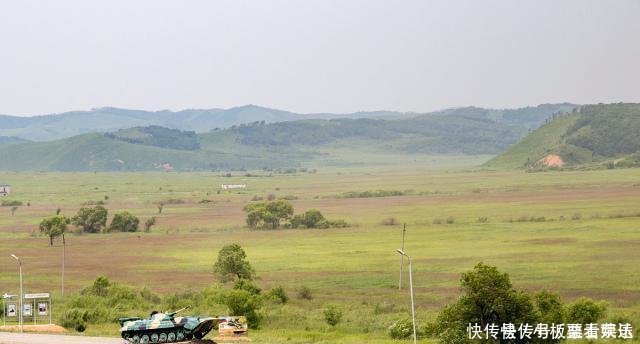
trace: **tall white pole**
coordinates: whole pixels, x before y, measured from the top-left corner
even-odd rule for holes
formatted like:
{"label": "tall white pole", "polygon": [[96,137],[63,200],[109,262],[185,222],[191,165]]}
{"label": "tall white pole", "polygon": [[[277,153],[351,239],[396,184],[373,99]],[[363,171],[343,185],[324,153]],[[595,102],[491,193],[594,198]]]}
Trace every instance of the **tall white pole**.
{"label": "tall white pole", "polygon": [[[404,255],[401,254],[400,264],[399,283],[399,287],[397,288],[401,289],[402,281],[402,276],[404,260]],[[404,224],[403,227],[402,237],[401,250],[404,252],[405,235],[406,231],[406,224]]]}
{"label": "tall white pole", "polygon": [[407,255],[408,260],[409,264],[409,270],[410,288],[411,302],[412,310],[412,314],[413,330],[414,344],[418,343],[417,342],[416,329],[415,315],[414,298],[413,294],[412,275],[412,271],[411,258]]}
{"label": "tall white pole", "polygon": [[398,249],[396,251],[403,256],[406,256],[408,260],[409,268],[410,291],[411,303],[412,319],[414,344],[417,344],[416,326],[415,319],[415,314],[414,297],[413,293],[412,274],[412,265],[410,256],[405,253],[404,250]]}
{"label": "tall white pole", "polygon": [[23,332],[23,313],[24,309],[23,302],[23,284],[22,273],[21,262],[22,261],[18,260],[19,266],[20,286],[20,318],[19,316],[20,328],[21,332]]}

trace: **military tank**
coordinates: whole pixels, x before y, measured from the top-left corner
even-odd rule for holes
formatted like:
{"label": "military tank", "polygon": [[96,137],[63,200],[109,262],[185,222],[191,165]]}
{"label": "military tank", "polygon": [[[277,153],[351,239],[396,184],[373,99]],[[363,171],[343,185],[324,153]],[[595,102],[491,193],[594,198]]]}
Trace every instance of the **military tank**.
{"label": "military tank", "polygon": [[168,313],[158,312],[152,312],[149,318],[145,319],[138,317],[128,317],[119,319],[121,327],[120,331],[122,338],[133,344],[170,343],[193,339],[201,339],[205,336],[220,322],[218,318],[195,316],[176,316],[176,314],[189,308],[187,307],[176,311]]}

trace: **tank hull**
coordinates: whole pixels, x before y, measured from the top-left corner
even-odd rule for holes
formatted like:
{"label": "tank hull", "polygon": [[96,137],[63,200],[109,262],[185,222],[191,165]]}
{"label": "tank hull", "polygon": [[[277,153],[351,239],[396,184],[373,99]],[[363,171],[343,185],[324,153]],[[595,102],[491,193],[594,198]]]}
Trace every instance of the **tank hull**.
{"label": "tank hull", "polygon": [[158,313],[152,315],[149,319],[131,318],[124,318],[120,319],[121,325],[121,337],[130,343],[136,344],[167,343],[178,342],[195,338],[200,339],[204,338],[216,325],[215,318],[191,316],[179,317],[175,317],[171,314]]}

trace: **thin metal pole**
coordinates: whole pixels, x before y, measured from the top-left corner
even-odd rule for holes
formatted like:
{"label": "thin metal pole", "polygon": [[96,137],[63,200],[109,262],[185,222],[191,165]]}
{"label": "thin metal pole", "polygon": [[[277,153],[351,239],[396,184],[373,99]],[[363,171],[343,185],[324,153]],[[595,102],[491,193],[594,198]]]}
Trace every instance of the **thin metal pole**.
{"label": "thin metal pole", "polygon": [[[404,260],[404,255],[400,255],[401,257],[400,264],[399,283],[399,287],[397,288],[401,289],[402,283],[402,276]],[[404,253],[405,234],[406,232],[406,222],[403,226],[402,238],[401,249]]]}
{"label": "thin metal pole", "polygon": [[23,300],[23,286],[22,271],[21,262],[22,261],[18,260],[19,264],[20,288],[20,314],[19,318],[20,326],[20,331],[23,332],[23,313],[24,309]]}
{"label": "thin metal pole", "polygon": [[63,249],[62,260],[62,265],[61,284],[61,296],[64,297],[64,284],[65,266],[66,246],[65,237],[63,232],[62,234]]}
{"label": "thin metal pole", "polygon": [[414,298],[413,292],[412,277],[412,269],[411,260],[410,256],[407,255],[408,260],[409,264],[409,270],[410,288],[411,302],[412,310],[412,314],[413,330],[414,344],[418,343],[417,342],[416,329],[415,317]]}

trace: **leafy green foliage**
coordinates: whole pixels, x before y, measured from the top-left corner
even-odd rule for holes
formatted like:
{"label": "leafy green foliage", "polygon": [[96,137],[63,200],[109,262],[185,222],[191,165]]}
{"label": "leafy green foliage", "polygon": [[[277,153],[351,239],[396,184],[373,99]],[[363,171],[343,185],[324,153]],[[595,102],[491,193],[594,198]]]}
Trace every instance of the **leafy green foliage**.
{"label": "leafy green foliage", "polygon": [[303,214],[295,215],[291,220],[291,227],[294,228],[304,227],[307,228],[317,228],[326,221],[324,217],[320,211],[316,209],[310,209]]}
{"label": "leafy green foliage", "polygon": [[273,229],[277,229],[282,221],[288,220],[293,214],[293,207],[290,202],[283,200],[276,200],[269,202],[251,203],[244,207],[244,210],[247,214],[246,221],[250,228],[258,228],[265,227]]}
{"label": "leafy green foliage", "polygon": [[214,266],[214,273],[219,277],[221,281],[226,282],[235,278],[240,279],[252,280],[255,273],[249,262],[246,259],[247,255],[240,245],[236,244],[225,245],[219,252],[217,260]]}
{"label": "leafy green foliage", "polygon": [[126,211],[122,211],[114,215],[111,223],[109,229],[111,231],[130,232],[134,232],[138,231],[139,221],[137,217],[130,213]]}
{"label": "leafy green foliage", "polygon": [[533,324],[537,322],[538,316],[534,305],[530,296],[523,292],[515,290],[510,281],[508,274],[499,272],[497,268],[480,263],[475,266],[473,270],[462,274],[461,283],[463,293],[456,303],[448,306],[440,313],[430,331],[438,336],[445,343],[465,343],[467,339],[466,329],[469,323],[478,323],[483,329],[486,324],[497,324],[510,323],[517,324],[526,323]]}
{"label": "leafy green foliage", "polygon": [[54,238],[58,237],[64,234],[67,229],[67,225],[71,223],[70,219],[60,215],[56,215],[43,219],[40,223],[39,228],[40,232],[46,234],[49,238],[50,246],[53,246],[53,242]]}
{"label": "leafy green foliage", "polygon": [[84,295],[104,296],[108,295],[109,289],[112,285],[108,278],[102,274],[96,278],[91,286],[83,289],[80,293]]}
{"label": "leafy green foliage", "polygon": [[340,307],[336,305],[331,304],[326,306],[325,307],[323,311],[324,318],[327,324],[331,326],[336,326],[341,321],[343,316],[343,312],[341,308]]}
{"label": "leafy green foliage", "polygon": [[[388,327],[388,335],[393,339],[405,339],[412,338],[413,334],[413,323],[411,318],[405,318],[398,320]],[[416,334],[419,338],[418,332],[418,328],[416,328]]]}
{"label": "leafy green foliage", "polygon": [[592,323],[596,323],[605,316],[607,309],[607,305],[602,302],[595,302],[589,298],[580,298],[567,306],[567,320],[571,323],[587,324]]}
{"label": "leafy green foliage", "polygon": [[605,156],[616,156],[622,154],[630,154],[640,151],[640,110],[640,104],[621,104],[603,104],[582,106],[579,111],[582,117],[566,132],[570,136],[567,140],[568,143],[588,149],[598,155]]}
{"label": "leafy green foliage", "polygon": [[75,308],[70,309],[66,310],[62,314],[59,321],[60,325],[68,329],[73,329],[78,332],[84,332],[86,328],[89,316],[89,312],[86,310]]}
{"label": "leafy green foliage", "polygon": [[236,281],[233,286],[233,289],[240,290],[244,290],[249,292],[254,295],[259,295],[261,292],[261,288],[260,288],[250,280],[241,278]]}
{"label": "leafy green foliage", "polygon": [[288,302],[289,298],[284,289],[285,288],[280,285],[279,285],[272,288],[267,292],[265,296],[270,299],[282,304],[284,304]]}
{"label": "leafy green foliage", "polygon": [[106,227],[107,218],[108,210],[101,205],[93,207],[86,207],[80,208],[77,214],[72,219],[71,223],[75,226],[82,229],[83,232],[92,233],[97,233]]}
{"label": "leafy green foliage", "polygon": [[239,316],[246,316],[249,327],[254,329],[259,328],[263,318],[259,311],[262,304],[261,298],[245,290],[235,290],[230,290],[224,293],[220,297],[219,302],[225,304],[228,308],[230,315]]}

